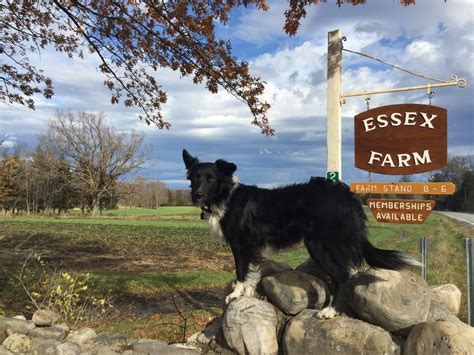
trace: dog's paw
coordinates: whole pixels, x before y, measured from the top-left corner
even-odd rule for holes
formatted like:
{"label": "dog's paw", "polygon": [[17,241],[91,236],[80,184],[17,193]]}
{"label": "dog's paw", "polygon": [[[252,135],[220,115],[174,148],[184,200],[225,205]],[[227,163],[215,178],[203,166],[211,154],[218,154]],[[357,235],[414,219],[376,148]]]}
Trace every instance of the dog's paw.
{"label": "dog's paw", "polygon": [[335,308],[331,306],[328,306],[319,311],[316,316],[317,316],[318,319],[330,319],[334,318],[341,313],[337,312]]}
{"label": "dog's paw", "polygon": [[241,283],[237,282],[233,292],[228,295],[225,300],[225,303],[228,304],[234,300],[239,298],[245,295],[245,290],[246,292],[244,285]]}

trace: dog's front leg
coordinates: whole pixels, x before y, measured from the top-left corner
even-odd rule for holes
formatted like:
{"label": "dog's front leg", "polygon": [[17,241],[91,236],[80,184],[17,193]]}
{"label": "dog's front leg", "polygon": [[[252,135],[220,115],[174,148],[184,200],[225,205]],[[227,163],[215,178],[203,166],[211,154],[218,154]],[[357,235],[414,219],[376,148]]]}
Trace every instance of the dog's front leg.
{"label": "dog's front leg", "polygon": [[226,303],[228,304],[235,299],[239,298],[243,296],[255,297],[257,284],[259,283],[261,277],[260,270],[260,266],[256,263],[250,263],[248,256],[241,254],[239,249],[235,248],[236,249],[232,248],[234,256],[236,267],[237,282],[233,292],[226,297]]}

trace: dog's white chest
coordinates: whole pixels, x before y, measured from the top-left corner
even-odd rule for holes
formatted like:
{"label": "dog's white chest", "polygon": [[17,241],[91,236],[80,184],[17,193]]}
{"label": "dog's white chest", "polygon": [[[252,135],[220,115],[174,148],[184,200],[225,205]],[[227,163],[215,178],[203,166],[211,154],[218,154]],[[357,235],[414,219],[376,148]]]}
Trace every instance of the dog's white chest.
{"label": "dog's white chest", "polygon": [[213,212],[211,213],[210,213],[208,218],[207,221],[209,227],[211,238],[217,241],[223,240],[224,238],[220,223],[220,221],[223,215],[223,213]]}

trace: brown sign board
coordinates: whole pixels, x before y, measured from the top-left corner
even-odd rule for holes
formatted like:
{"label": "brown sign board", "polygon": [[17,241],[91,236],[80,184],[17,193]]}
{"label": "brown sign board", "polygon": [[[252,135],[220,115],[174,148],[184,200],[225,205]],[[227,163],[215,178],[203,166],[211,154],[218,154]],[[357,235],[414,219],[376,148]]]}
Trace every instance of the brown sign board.
{"label": "brown sign board", "polygon": [[358,194],[386,194],[409,195],[453,195],[456,189],[455,183],[447,182],[373,182],[355,182],[350,185],[351,191]]}
{"label": "brown sign board", "polygon": [[439,169],[447,165],[447,109],[433,106],[416,104],[399,104],[375,108],[356,115],[354,119],[355,145],[355,167],[375,173],[394,175],[416,174]]}
{"label": "brown sign board", "polygon": [[437,203],[433,200],[398,199],[369,199],[367,203],[375,218],[378,222],[416,224],[422,224],[434,208]]}

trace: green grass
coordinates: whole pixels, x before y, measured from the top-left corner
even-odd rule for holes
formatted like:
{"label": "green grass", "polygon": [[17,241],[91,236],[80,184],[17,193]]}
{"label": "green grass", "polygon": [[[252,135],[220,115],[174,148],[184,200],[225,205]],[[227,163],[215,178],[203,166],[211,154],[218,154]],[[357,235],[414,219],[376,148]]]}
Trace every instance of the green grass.
{"label": "green grass", "polygon": [[204,272],[201,270],[188,271],[166,272],[146,272],[134,274],[127,273],[110,275],[109,273],[99,272],[95,273],[92,280],[95,282],[97,289],[103,293],[108,292],[117,296],[124,297],[133,297],[137,296],[144,297],[152,297],[164,292],[172,292],[179,289],[188,291],[200,289],[219,288],[223,288],[231,281],[235,278],[234,273],[230,272],[210,270]]}
{"label": "green grass", "polygon": [[[191,206],[163,206],[157,209],[132,207],[130,208],[126,207],[122,207],[114,209],[104,209],[101,218],[108,217],[136,217],[159,216],[166,216],[170,215],[178,217],[185,215],[197,215],[200,211],[199,207]],[[67,212],[67,216],[72,217],[77,216],[81,216],[81,213],[79,209],[75,209]],[[90,216],[87,212],[83,216],[87,217]]]}
{"label": "green grass", "polygon": [[68,218],[63,217],[59,218],[55,217],[41,216],[17,216],[13,217],[7,216],[0,216],[0,222],[18,222],[33,223],[56,224],[69,224],[92,225],[113,225],[136,226],[146,226],[169,227],[173,227],[177,226],[177,222],[179,222],[179,228],[207,228],[206,223],[198,219],[190,220],[183,220],[185,219],[178,220],[166,219],[162,220],[156,219],[147,220],[137,219],[113,219],[104,217],[100,218],[78,218],[80,217]]}
{"label": "green grass", "polygon": [[[163,207],[159,209],[122,209],[106,211],[104,216],[97,218],[86,217],[74,214],[66,217],[10,216],[0,215],[0,311],[12,315],[22,311],[27,300],[24,292],[15,280],[24,260],[32,253],[41,255],[47,264],[77,274],[91,273],[95,291],[99,296],[106,295],[118,305],[116,318],[105,320],[95,324],[101,330],[124,329],[126,334],[134,337],[147,336],[167,340],[174,334],[173,330],[147,333],[147,329],[161,327],[177,314],[159,315],[146,313],[143,317],[135,315],[136,309],[157,302],[166,304],[171,294],[178,293],[187,300],[197,298],[197,304],[204,304],[197,313],[199,323],[216,314],[220,292],[228,282],[234,279],[234,262],[228,247],[213,241],[209,238],[206,222],[199,219],[200,210],[194,207]],[[420,256],[417,246],[420,236],[426,236],[432,240],[431,250],[428,256],[428,284],[433,285],[453,283],[461,289],[463,295],[460,318],[466,320],[466,273],[463,238],[472,235],[472,228],[433,212],[423,225],[388,224],[376,222],[367,210],[369,238],[377,247],[402,251],[419,260]],[[308,254],[303,246],[276,254],[273,258],[295,267],[307,260]]]}

